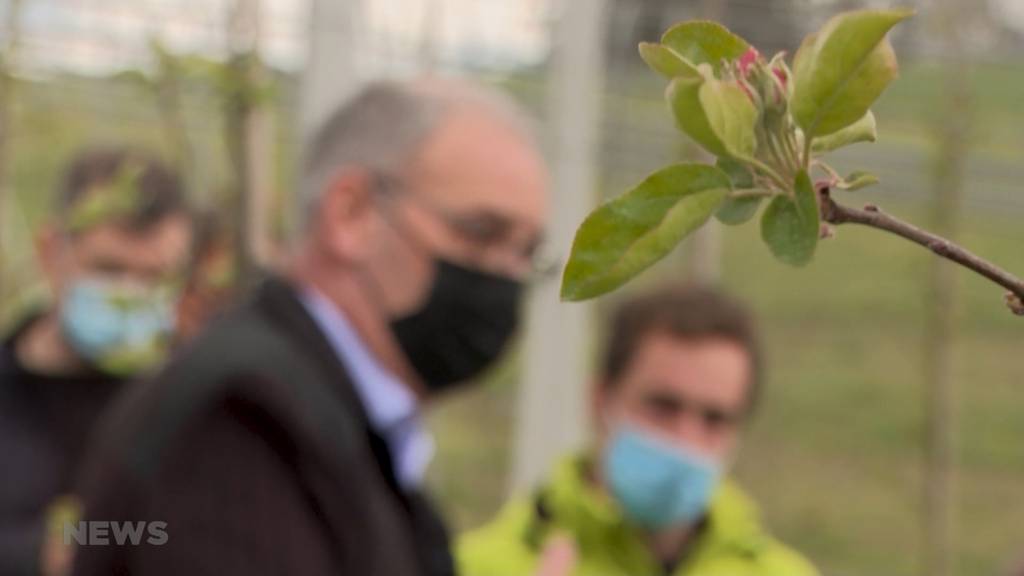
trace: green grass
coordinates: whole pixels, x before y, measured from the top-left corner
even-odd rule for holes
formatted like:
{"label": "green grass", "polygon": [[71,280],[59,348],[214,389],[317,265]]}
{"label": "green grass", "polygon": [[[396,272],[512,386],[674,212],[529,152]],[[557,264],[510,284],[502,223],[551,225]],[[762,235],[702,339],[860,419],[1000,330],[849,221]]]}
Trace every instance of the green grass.
{"label": "green grass", "polygon": [[[993,149],[1013,149],[1024,145],[1024,137],[1019,128],[1024,117],[1024,109],[1020,104],[1024,99],[1024,79],[1020,65],[1016,63],[990,63],[976,64],[965,80],[972,84],[972,107],[970,113],[976,144]],[[943,82],[943,70],[936,62],[906,65],[900,79],[894,83],[876,107],[877,116],[881,125],[923,138],[929,137],[935,133],[934,125],[944,112],[940,106],[943,94],[947,89]]]}

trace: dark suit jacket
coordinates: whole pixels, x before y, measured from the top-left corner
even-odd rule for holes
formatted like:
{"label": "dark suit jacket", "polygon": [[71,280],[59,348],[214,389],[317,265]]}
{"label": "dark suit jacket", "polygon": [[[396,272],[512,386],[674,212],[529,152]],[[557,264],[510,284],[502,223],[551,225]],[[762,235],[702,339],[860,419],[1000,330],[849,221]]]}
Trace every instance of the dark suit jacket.
{"label": "dark suit jacket", "polygon": [[86,521],[144,522],[142,543],[116,543],[111,525],[104,545],[93,541],[77,549],[74,576],[147,575],[285,575],[434,576],[454,573],[444,527],[423,495],[399,489],[384,441],[373,431],[344,367],[287,282],[270,278],[247,301],[219,321],[184,350],[156,378],[131,390],[114,410],[94,449],[81,483]]}

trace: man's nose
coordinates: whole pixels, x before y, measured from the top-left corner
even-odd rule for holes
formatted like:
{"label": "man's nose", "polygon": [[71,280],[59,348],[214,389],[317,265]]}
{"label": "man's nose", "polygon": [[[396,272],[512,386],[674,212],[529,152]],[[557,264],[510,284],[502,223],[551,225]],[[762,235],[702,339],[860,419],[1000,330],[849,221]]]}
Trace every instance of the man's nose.
{"label": "man's nose", "polygon": [[700,415],[691,411],[683,411],[678,416],[674,428],[674,436],[676,440],[685,444],[689,447],[702,453],[709,453],[711,449],[709,432]]}
{"label": "man's nose", "polygon": [[531,258],[518,246],[501,246],[490,250],[479,259],[479,266],[488,272],[515,280],[522,281],[528,280],[534,270],[534,264]]}

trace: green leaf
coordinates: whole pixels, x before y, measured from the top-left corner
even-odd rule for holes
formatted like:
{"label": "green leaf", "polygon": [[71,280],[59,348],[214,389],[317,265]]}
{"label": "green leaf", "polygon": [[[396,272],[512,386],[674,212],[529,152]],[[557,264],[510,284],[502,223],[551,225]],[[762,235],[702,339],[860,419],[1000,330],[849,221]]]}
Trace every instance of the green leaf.
{"label": "green leaf", "polygon": [[698,164],[677,164],[655,172],[632,190],[606,203],[590,214],[577,231],[570,256],[563,275],[561,295],[564,300],[582,300],[592,298],[615,289],[666,255],[686,236],[705,222],[721,203],[730,190],[728,175],[714,167]]}
{"label": "green leaf", "polygon": [[872,112],[868,111],[860,120],[838,131],[826,136],[815,138],[812,143],[812,151],[819,153],[829,152],[858,142],[875,142],[877,138],[876,120]]}
{"label": "green leaf", "polygon": [[704,63],[711,65],[716,74],[720,72],[722,61],[736,60],[750,48],[747,42],[718,23],[709,21],[688,21],[677,24],[665,32],[660,42],[695,66]]}
{"label": "green leaf", "polygon": [[694,65],[684,59],[670,48],[661,44],[642,42],[639,46],[639,52],[642,58],[651,69],[669,78],[680,76],[692,78],[699,78],[699,73]]}
{"label": "green leaf", "polygon": [[898,67],[894,53],[886,35],[892,27],[913,13],[907,10],[883,11],[864,10],[844,13],[829,20],[821,30],[805,39],[794,58],[794,92],[791,104],[794,117],[808,137],[828,135],[854,123],[865,115],[872,104],[896,76]]}
{"label": "green leaf", "polygon": [[716,218],[725,225],[739,225],[747,222],[755,215],[763,199],[762,197],[727,197],[715,214]]}
{"label": "green leaf", "polygon": [[855,171],[843,180],[833,184],[834,187],[844,190],[851,191],[860,189],[879,183],[879,178],[875,175],[865,171]]}
{"label": "green leaf", "polygon": [[771,251],[780,261],[795,266],[803,266],[812,260],[820,233],[819,212],[816,195],[814,188],[806,171],[801,170],[795,178],[794,197],[782,196],[775,197],[764,212],[761,222],[761,235]]}
{"label": "green leaf", "polygon": [[731,81],[720,81],[707,74],[703,79],[677,77],[669,84],[666,95],[678,127],[709,152],[719,157],[742,157],[752,155],[756,144],[755,126],[758,111],[739,85]]}
{"label": "green leaf", "polygon": [[725,157],[716,159],[716,167],[726,173],[729,177],[734,190],[745,189],[754,187],[754,175],[749,166],[739,161]]}
{"label": "green leaf", "polygon": [[[737,198],[727,197],[715,214],[716,218],[723,223],[729,225],[737,225],[749,221],[756,213],[763,198],[757,197]],[[737,191],[753,188],[754,184],[754,177],[749,167],[738,161],[728,158],[719,158],[715,165],[728,175],[732,184],[732,188]]]}
{"label": "green leaf", "polygon": [[711,127],[700,101],[700,89],[703,83],[703,79],[693,79],[680,77],[671,81],[666,90],[666,97],[678,127],[691,138],[709,152],[717,156],[727,156],[728,152]]}
{"label": "green leaf", "polygon": [[81,232],[102,224],[122,219],[139,209],[142,199],[140,195],[140,179],[143,173],[143,167],[133,160],[119,167],[110,181],[94,184],[70,206],[65,225],[72,232]]}
{"label": "green leaf", "polygon": [[756,145],[755,127],[758,117],[758,110],[741,86],[733,81],[722,81],[709,77],[699,89],[699,98],[712,130],[723,144],[726,151],[733,157],[749,157],[753,155]]}

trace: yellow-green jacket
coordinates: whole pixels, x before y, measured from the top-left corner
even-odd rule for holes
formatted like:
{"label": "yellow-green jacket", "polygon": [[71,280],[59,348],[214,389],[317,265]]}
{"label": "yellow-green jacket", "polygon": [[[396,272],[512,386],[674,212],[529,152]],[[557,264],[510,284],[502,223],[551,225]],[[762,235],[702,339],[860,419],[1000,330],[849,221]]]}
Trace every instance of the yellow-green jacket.
{"label": "yellow-green jacket", "polygon": [[[576,543],[578,563],[572,576],[663,576],[665,571],[649,550],[637,529],[628,525],[613,501],[587,482],[583,458],[569,459],[558,467],[550,482],[533,497],[514,501],[505,506],[494,521],[461,537],[457,547],[457,559],[461,576],[530,576],[535,569],[546,538],[555,533],[568,534]],[[752,501],[731,481],[720,486],[711,504],[706,525],[681,563],[674,568],[670,576],[814,576],[818,573],[806,560],[768,535],[759,523],[757,511]]]}

